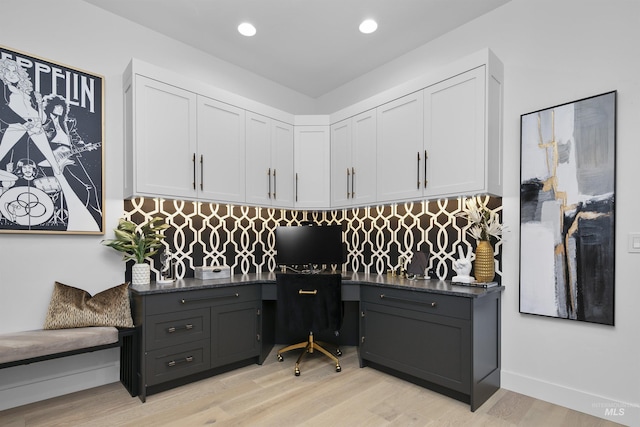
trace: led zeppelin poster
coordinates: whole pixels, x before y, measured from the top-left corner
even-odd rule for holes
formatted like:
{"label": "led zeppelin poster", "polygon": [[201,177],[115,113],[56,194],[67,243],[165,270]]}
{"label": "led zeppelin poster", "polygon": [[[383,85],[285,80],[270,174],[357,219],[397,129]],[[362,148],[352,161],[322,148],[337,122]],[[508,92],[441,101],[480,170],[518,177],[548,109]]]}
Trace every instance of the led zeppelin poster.
{"label": "led zeppelin poster", "polygon": [[103,77],[0,46],[0,232],[41,233],[104,234],[103,117],[103,103],[104,81]]}

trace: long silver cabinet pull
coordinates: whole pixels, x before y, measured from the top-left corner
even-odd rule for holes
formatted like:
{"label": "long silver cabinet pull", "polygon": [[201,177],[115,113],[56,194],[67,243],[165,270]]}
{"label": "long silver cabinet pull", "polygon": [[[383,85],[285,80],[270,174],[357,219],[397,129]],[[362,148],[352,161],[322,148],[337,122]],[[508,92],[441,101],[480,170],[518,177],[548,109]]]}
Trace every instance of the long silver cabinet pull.
{"label": "long silver cabinet pull", "polygon": [[424,188],[426,189],[428,183],[427,174],[427,164],[428,154],[426,149],[424,152]]}
{"label": "long silver cabinet pull", "polygon": [[191,324],[185,324],[184,326],[170,327],[167,330],[168,333],[173,333],[180,330],[188,330],[186,331],[193,329],[193,325]]}
{"label": "long silver cabinet pull", "polygon": [[351,194],[350,191],[349,187],[350,183],[350,179],[351,173],[350,175],[350,170],[347,166],[346,172],[347,176],[346,189],[347,189],[346,194],[347,199],[349,199]]}
{"label": "long silver cabinet pull", "polygon": [[271,199],[271,168],[268,168],[267,177],[268,175],[268,198]]}
{"label": "long silver cabinet pull", "polygon": [[298,199],[298,173],[296,173],[295,176],[295,200],[297,203]]}
{"label": "long silver cabinet pull", "polygon": [[395,297],[386,296],[385,294],[380,294],[380,299],[385,299],[395,301],[412,303],[413,304],[427,305],[434,308],[438,305],[437,304],[436,302],[427,302],[425,303],[418,301],[407,299]]}
{"label": "long silver cabinet pull", "polygon": [[181,363],[188,363],[193,362],[194,359],[193,356],[188,356],[183,359],[169,361],[167,364],[168,367],[173,367]]}
{"label": "long silver cabinet pull", "polygon": [[351,195],[351,199],[355,198],[355,169],[356,168],[352,167],[351,182],[352,180],[351,187],[351,191],[352,189]]}
{"label": "long silver cabinet pull", "polygon": [[299,295],[316,295],[318,291],[316,290],[318,289],[310,290],[305,290],[299,289]]}
{"label": "long silver cabinet pull", "polygon": [[193,164],[193,188],[195,191],[196,187],[196,155],[194,152],[193,154],[192,160]]}
{"label": "long silver cabinet pull", "polygon": [[203,162],[203,155],[201,155],[200,158],[200,179],[200,189],[202,192],[203,188],[203,169],[204,171]]}
{"label": "long silver cabinet pull", "polygon": [[239,297],[239,293],[233,293],[235,294],[230,294],[218,296],[207,297],[187,299],[182,299],[180,300],[181,304],[184,304],[194,302],[210,300],[221,299],[233,298],[237,298]]}
{"label": "long silver cabinet pull", "polygon": [[420,152],[417,152],[417,189],[421,188],[420,187],[421,182],[420,179],[420,160],[421,160],[420,156]]}
{"label": "long silver cabinet pull", "polygon": [[276,170],[274,167],[273,172],[273,199],[277,199],[277,185],[276,174]]}

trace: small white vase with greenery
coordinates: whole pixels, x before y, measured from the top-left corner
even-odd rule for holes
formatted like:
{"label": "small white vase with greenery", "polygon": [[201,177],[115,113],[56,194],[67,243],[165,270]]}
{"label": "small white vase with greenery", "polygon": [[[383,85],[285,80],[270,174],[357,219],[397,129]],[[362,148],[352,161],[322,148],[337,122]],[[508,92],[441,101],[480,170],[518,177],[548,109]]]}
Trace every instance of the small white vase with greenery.
{"label": "small white vase with greenery", "polygon": [[144,285],[150,283],[150,269],[149,264],[145,263],[145,259],[156,254],[162,246],[162,242],[165,237],[161,232],[169,227],[161,217],[155,217],[145,224],[139,227],[131,221],[121,218],[116,229],[114,229],[115,239],[107,239],[102,241],[103,244],[123,253],[123,259],[125,262],[129,260],[134,260],[135,264],[132,268],[132,285]]}

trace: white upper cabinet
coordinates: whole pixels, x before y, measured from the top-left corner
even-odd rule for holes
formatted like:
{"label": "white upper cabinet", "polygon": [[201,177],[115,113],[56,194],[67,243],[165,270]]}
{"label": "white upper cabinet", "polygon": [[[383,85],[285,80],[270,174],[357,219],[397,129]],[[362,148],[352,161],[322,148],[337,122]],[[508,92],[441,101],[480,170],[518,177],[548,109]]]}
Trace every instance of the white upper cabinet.
{"label": "white upper cabinet", "polygon": [[485,134],[485,67],[480,67],[424,89],[424,147],[426,160],[423,178],[424,193],[427,197],[462,194],[474,194],[485,190],[486,153]]}
{"label": "white upper cabinet", "polygon": [[246,112],[246,202],[260,206],[269,206],[290,208],[294,206],[293,177],[293,168],[294,142],[293,126],[255,113]]}
{"label": "white upper cabinet", "polygon": [[125,118],[124,197],[144,196],[318,210],[480,194],[501,195],[503,186],[502,162],[503,65],[488,48],[437,70],[367,98],[330,115],[296,116],[137,60],[131,61],[124,78]]}
{"label": "white upper cabinet", "polygon": [[125,197],[142,196],[192,199],[197,196],[196,183],[196,165],[193,155],[197,151],[196,94],[141,76],[135,76],[135,83],[125,89],[125,98],[127,115],[125,121],[126,136],[125,155]]}
{"label": "white upper cabinet", "polygon": [[197,121],[197,136],[198,148],[196,152],[198,192],[200,198],[206,200],[243,203],[245,199],[245,110],[202,96],[198,96]]}
{"label": "white upper cabinet", "polygon": [[423,132],[423,99],[422,92],[416,92],[385,104],[377,108],[377,200],[381,202],[416,199],[422,197],[423,191],[421,172],[424,167]]}
{"label": "white upper cabinet", "polygon": [[337,123],[331,126],[331,207],[337,207],[356,206],[376,202],[376,173],[377,169],[376,158],[376,124],[377,120],[375,109]]}
{"label": "white upper cabinet", "polygon": [[329,126],[321,125],[313,126],[294,126],[294,154],[295,174],[294,179],[295,207],[306,209],[326,209],[330,207],[330,131]]}

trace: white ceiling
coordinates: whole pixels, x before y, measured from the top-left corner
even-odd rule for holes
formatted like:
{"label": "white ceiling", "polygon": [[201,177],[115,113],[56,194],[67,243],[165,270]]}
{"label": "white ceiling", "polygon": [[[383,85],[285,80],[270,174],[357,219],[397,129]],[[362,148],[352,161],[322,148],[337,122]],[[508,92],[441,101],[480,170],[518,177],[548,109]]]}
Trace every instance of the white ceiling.
{"label": "white ceiling", "polygon": [[[511,0],[84,0],[89,3],[151,29],[311,97],[316,98],[506,3]],[[378,31],[368,35],[358,32],[359,23],[367,17],[378,21]],[[251,22],[258,30],[254,37],[242,37],[235,28],[243,21]]]}

